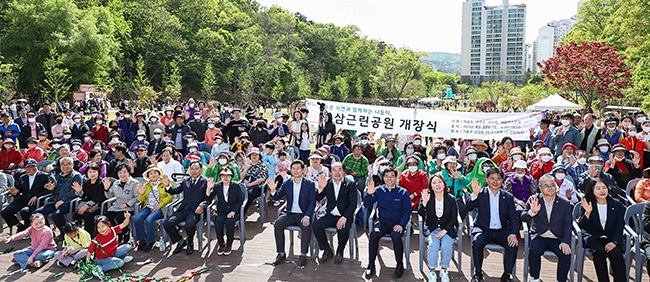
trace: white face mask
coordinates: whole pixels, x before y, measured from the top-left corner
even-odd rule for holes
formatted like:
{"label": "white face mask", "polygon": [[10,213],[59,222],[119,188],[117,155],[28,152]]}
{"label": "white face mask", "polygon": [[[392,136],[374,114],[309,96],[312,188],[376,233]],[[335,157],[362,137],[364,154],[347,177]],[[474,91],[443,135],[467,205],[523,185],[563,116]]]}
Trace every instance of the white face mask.
{"label": "white face mask", "polygon": [[54,149],[58,149],[62,146],[59,144],[53,144],[52,147]]}
{"label": "white face mask", "polygon": [[194,115],[194,119],[197,120],[201,120],[201,116],[199,115]]}
{"label": "white face mask", "polygon": [[224,165],[227,164],[227,160],[223,158],[220,158],[218,161],[220,165]]}
{"label": "white face mask", "polygon": [[515,177],[520,179],[524,177],[526,175],[524,174],[515,173]]}
{"label": "white face mask", "polygon": [[566,177],[565,173],[556,173],[555,176],[556,179],[561,180],[565,179],[565,175]]}
{"label": "white face mask", "polygon": [[416,172],[418,168],[417,166],[409,166],[409,171],[412,173]]}
{"label": "white face mask", "polygon": [[35,122],[35,118],[28,118],[28,122],[33,123]]}
{"label": "white face mask", "polygon": [[441,160],[445,158],[446,156],[446,154],[439,154],[438,153],[437,158]]}
{"label": "white face mask", "polygon": [[405,151],[407,155],[412,155],[414,153],[414,149],[406,149],[406,151]]}
{"label": "white face mask", "polygon": [[100,150],[101,151],[102,150],[101,146],[95,146],[94,149],[96,150]]}
{"label": "white face mask", "polygon": [[172,113],[172,111],[166,111],[166,115],[171,115]]}
{"label": "white face mask", "polygon": [[421,140],[417,139],[419,140],[415,140],[413,143],[413,144],[418,146],[421,145]]}
{"label": "white face mask", "polygon": [[156,118],[151,118],[150,121],[152,123],[154,123],[158,121],[158,119]]}
{"label": "white face mask", "polygon": [[220,144],[218,145],[222,144],[223,141],[220,139],[216,139],[216,144]]}
{"label": "white face mask", "polygon": [[119,138],[118,137],[115,137],[111,139],[114,140],[119,141]]}
{"label": "white face mask", "polygon": [[552,160],[552,156],[544,155],[546,156],[542,156],[541,158],[543,162],[550,162],[548,161]]}
{"label": "white face mask", "polygon": [[562,120],[563,127],[564,126],[568,126],[570,124],[570,120]]}
{"label": "white face mask", "polygon": [[159,134],[155,134],[153,135],[154,139],[160,139],[161,135]]}
{"label": "white face mask", "polygon": [[281,118],[279,118],[275,120],[279,123],[283,123],[283,119]]}
{"label": "white face mask", "polygon": [[624,129],[625,128],[626,128],[630,126],[631,124],[631,122],[623,122]]}
{"label": "white face mask", "polygon": [[646,117],[639,117],[636,119],[638,123],[641,123],[645,121],[646,119]]}
{"label": "white face mask", "polygon": [[128,114],[124,115],[125,120],[126,119],[128,119],[132,116],[129,114]]}
{"label": "white face mask", "polygon": [[644,126],[643,129],[643,131],[647,133],[648,132],[650,132],[650,126]]}
{"label": "white face mask", "polygon": [[191,148],[188,150],[192,153],[194,153],[198,151],[196,148]]}
{"label": "white face mask", "polygon": [[208,126],[206,126],[210,129],[212,129],[216,126],[213,124],[208,124]]}
{"label": "white face mask", "polygon": [[101,125],[103,122],[103,120],[98,120],[95,122],[97,125]]}
{"label": "white face mask", "polygon": [[470,154],[467,156],[470,161],[473,161],[477,159],[477,155],[475,154]]}
{"label": "white face mask", "polygon": [[384,172],[387,167],[388,166],[383,165],[385,166],[379,166],[378,172],[379,171],[380,172]]}
{"label": "white face mask", "polygon": [[138,136],[137,139],[139,141],[143,141],[144,139],[144,137],[142,136]]}
{"label": "white face mask", "polygon": [[81,147],[78,145],[74,145],[73,148],[74,151],[78,151]]}
{"label": "white face mask", "polygon": [[637,132],[635,131],[628,131],[628,135],[631,136],[636,136]]}
{"label": "white face mask", "polygon": [[341,147],[342,143],[338,143],[340,144],[335,144],[336,147]]}
{"label": "white face mask", "polygon": [[81,123],[81,119],[74,119],[74,122],[77,123]]}
{"label": "white face mask", "polygon": [[587,159],[585,158],[580,158],[577,160],[578,164],[583,165],[585,165],[587,161]]}
{"label": "white face mask", "polygon": [[189,106],[191,108],[192,108],[196,105],[194,103],[190,103]]}
{"label": "white face mask", "polygon": [[360,141],[362,145],[367,145],[369,142],[369,140],[365,139],[363,139]]}
{"label": "white face mask", "polygon": [[9,149],[13,148],[13,144],[6,144],[3,146],[7,149]]}
{"label": "white face mask", "polygon": [[190,143],[194,141],[194,139],[193,138],[189,138],[187,139],[188,143]]}
{"label": "white face mask", "polygon": [[522,160],[522,156],[520,155],[513,155],[512,157],[514,161],[517,161]]}
{"label": "white face mask", "polygon": [[616,127],[608,127],[606,128],[610,131],[615,131],[616,129]]}
{"label": "white face mask", "polygon": [[600,148],[599,146],[599,151],[602,153],[607,153],[609,149],[609,147],[605,146],[601,146]]}
{"label": "white face mask", "polygon": [[89,137],[84,137],[84,142],[87,142],[91,140],[91,138]]}
{"label": "white face mask", "polygon": [[72,136],[67,134],[63,136],[65,139],[70,139],[71,137]]}

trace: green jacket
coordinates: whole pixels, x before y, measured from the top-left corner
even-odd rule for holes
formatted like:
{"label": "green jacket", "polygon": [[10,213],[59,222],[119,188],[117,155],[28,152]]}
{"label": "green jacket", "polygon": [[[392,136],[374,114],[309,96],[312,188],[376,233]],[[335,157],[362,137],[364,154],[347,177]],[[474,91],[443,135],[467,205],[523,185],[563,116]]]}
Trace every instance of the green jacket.
{"label": "green jacket", "polygon": [[[388,160],[394,165],[397,165],[398,160],[399,160],[402,155],[402,152],[396,148],[395,147],[393,154],[393,158]],[[387,157],[388,153],[388,148],[386,147],[380,149],[378,155],[380,155],[386,157]]]}
{"label": "green jacket", "polygon": [[[220,177],[219,173],[222,167],[219,163],[217,163],[211,168],[206,168],[204,172],[204,176],[213,178],[215,182],[215,183],[219,181],[220,181]],[[231,162],[230,162],[226,165],[229,166],[233,171],[232,181],[240,181],[240,175],[239,170],[237,166]]]}
{"label": "green jacket", "polygon": [[[161,181],[161,183],[159,183],[157,188],[159,193],[159,203],[162,209],[162,210],[164,214],[164,207],[174,200],[174,196],[170,194],[166,191],[164,186]],[[151,192],[153,188],[153,184],[150,182],[148,182],[144,184],[145,191],[144,194],[140,194],[138,197],[138,201],[143,203],[146,208],[148,204],[148,197]]]}

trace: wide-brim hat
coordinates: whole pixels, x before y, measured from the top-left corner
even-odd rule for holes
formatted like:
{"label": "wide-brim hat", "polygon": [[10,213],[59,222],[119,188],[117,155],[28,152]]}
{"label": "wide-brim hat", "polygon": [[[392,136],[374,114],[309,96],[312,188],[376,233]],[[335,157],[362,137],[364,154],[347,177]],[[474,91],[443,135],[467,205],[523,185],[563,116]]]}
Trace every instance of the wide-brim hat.
{"label": "wide-brim hat", "polygon": [[599,139],[597,142],[596,147],[598,147],[602,145],[605,145],[611,148],[611,145],[606,139],[602,138],[604,139]]}
{"label": "wide-brim hat", "polygon": [[142,174],[144,179],[147,181],[150,181],[148,177],[149,172],[153,171],[157,171],[160,173],[160,177],[161,176],[165,174],[164,169],[161,168],[154,165],[150,165],[144,173]]}
{"label": "wide-brim hat", "polygon": [[628,151],[626,147],[624,145],[618,144],[613,146],[611,151],[613,152],[611,153],[618,151],[622,151],[626,152]]}
{"label": "wide-brim hat", "polygon": [[261,153],[259,149],[257,148],[252,148],[250,152],[247,155],[249,158],[251,154],[255,154],[254,153],[259,155],[260,157],[261,155]]}
{"label": "wide-brim hat", "polygon": [[458,163],[456,157],[454,156],[447,156],[447,158],[446,156],[444,160],[443,158],[442,165],[445,166],[447,165],[445,164],[452,163],[456,163],[456,164]]}
{"label": "wide-brim hat", "polygon": [[472,146],[476,147],[481,146],[486,147],[484,148],[488,148],[488,145],[482,140],[476,140],[472,142]]}

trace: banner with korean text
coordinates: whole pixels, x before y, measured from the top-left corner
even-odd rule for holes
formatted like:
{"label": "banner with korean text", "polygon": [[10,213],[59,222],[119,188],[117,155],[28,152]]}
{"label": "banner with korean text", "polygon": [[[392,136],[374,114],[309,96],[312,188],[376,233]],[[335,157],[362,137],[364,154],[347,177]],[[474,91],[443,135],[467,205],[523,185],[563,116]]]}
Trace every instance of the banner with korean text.
{"label": "banner with korean text", "polygon": [[318,125],[320,108],[319,103],[323,103],[327,112],[331,113],[333,121],[338,129],[348,129],[363,132],[371,132],[410,135],[418,133],[424,136],[451,138],[476,139],[500,139],[507,135],[515,140],[523,141],[530,139],[530,128],[536,128],[543,117],[542,112],[508,113],[489,113],[442,111],[435,110],[379,106],[307,99],[305,104],[310,113],[308,117],[308,121],[313,129],[317,129]]}

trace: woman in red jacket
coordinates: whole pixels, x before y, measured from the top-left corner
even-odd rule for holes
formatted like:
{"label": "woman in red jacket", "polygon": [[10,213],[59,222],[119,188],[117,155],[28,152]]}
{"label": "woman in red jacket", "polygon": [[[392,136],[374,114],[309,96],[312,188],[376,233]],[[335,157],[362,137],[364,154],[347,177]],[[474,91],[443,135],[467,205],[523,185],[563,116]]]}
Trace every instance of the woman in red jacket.
{"label": "woman in red jacket", "polygon": [[406,168],[401,174],[399,182],[399,186],[405,188],[408,192],[410,196],[412,206],[413,210],[417,208],[420,202],[421,196],[422,191],[427,188],[428,182],[426,173],[418,168],[418,164],[420,163],[419,158],[415,156],[409,156],[406,161]]}
{"label": "woman in red jacket", "polygon": [[100,140],[106,144],[107,143],[108,143],[109,132],[108,127],[104,124],[105,120],[101,114],[98,114],[95,118],[95,126],[92,127],[91,131],[95,138],[95,140]]}
{"label": "woman in red jacket", "polygon": [[23,163],[24,159],[23,155],[20,151],[16,149],[14,140],[10,138],[6,138],[2,145],[2,149],[0,149],[0,170],[9,170],[14,169],[19,167],[19,165]]}
{"label": "woman in red jacket", "polygon": [[544,147],[538,150],[537,155],[537,161],[532,162],[531,167],[531,175],[536,181],[540,179],[542,175],[552,172],[552,168],[555,163],[553,160],[553,156],[549,148]]}

